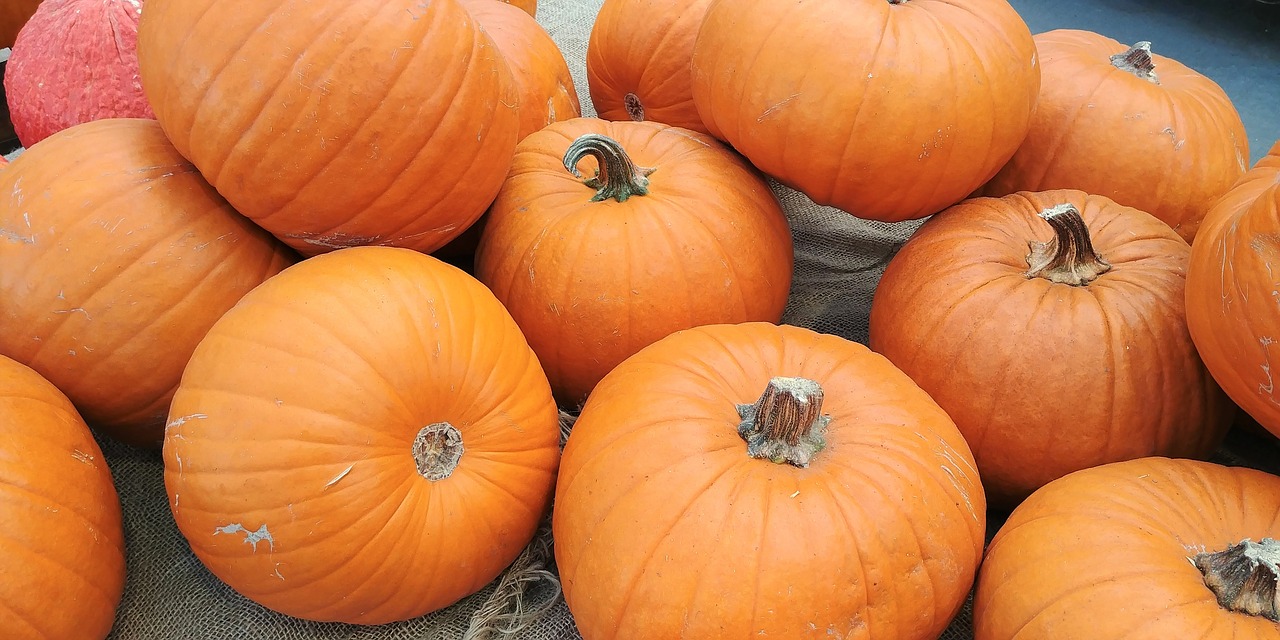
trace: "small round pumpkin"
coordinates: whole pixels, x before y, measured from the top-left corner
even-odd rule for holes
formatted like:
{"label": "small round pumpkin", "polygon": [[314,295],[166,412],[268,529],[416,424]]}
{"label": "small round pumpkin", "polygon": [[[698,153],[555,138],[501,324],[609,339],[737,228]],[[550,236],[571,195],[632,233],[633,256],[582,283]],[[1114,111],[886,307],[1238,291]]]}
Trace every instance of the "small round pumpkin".
{"label": "small round pumpkin", "polygon": [[173,401],[164,449],[165,482],[175,520],[197,557],[218,577],[247,597],[278,612],[305,619],[370,624],[410,619],[447,606],[491,583],[530,542],[549,505],[559,457],[558,413],[544,373],[511,317],[479,281],[433,258],[407,249],[363,246],[334,252],[300,262],[251,292],[213,327],[192,356]]}
{"label": "small round pumpkin", "polygon": [[346,0],[148,0],[139,29],[138,52],[144,89],[157,117],[177,147],[236,209],[308,257],[348,245],[394,245],[428,252],[443,246],[477,219],[493,199],[509,167],[519,125],[518,99],[508,66],[492,40],[457,0],[353,2]]}
{"label": "small round pumpkin", "polygon": [[0,355],[0,522],[4,522],[0,548],[4,564],[0,576],[0,627],[6,640],[103,640],[111,630],[125,584],[125,547],[119,499],[107,464],[87,425],[62,393],[33,370]]}
{"label": "small round pumpkin", "polygon": [[589,37],[586,60],[586,71],[590,97],[599,117],[609,120],[648,120],[708,133],[693,102],[691,61],[696,37],[711,0],[605,0],[600,8]]}
{"label": "small round pumpkin", "polygon": [[700,327],[671,335],[629,358],[601,382],[576,421],[564,452],[553,518],[555,553],[567,603],[585,640],[672,638],[723,640],[753,637],[936,639],[948,625],[968,596],[985,537],[985,501],[970,451],[952,421],[920,388],[882,357],[856,343],[792,326],[751,323]]}
{"label": "small round pumpkin", "polygon": [[1208,208],[1245,172],[1250,155],[1244,124],[1228,96],[1215,82],[1173,59],[1152,53],[1149,41],[1128,47],[1106,36],[1088,31],[1061,29],[1035,35],[1043,79],[1029,133],[1008,164],[981,190],[984,195],[1001,196],[1020,191],[1075,189],[1106,197],[1156,216],[1174,228],[1188,243],[1192,241]]}
{"label": "small round pumpkin", "polygon": [[0,48],[12,47],[21,29],[37,10],[41,0],[6,0],[0,3]]}
{"label": "small round pumpkin", "polygon": [[297,259],[292,252],[233,210],[175,149],[153,119],[104,119],[67,128],[25,151],[0,174],[0,319],[0,352],[35,369],[67,395],[89,423],[115,438],[139,446],[159,446],[172,393],[196,344],[218,317],[255,286]]}
{"label": "small round pumpkin", "polygon": [[974,600],[975,640],[1013,640],[1017,638],[1087,638],[1094,640],[1197,638],[1204,640],[1274,640],[1280,637],[1280,610],[1276,596],[1280,542],[1280,478],[1253,469],[1228,467],[1197,461],[1147,458],[1083,470],[1046,485],[1015,510],[991,542],[982,565]]}
{"label": "small round pumpkin", "polygon": [[510,173],[490,211],[476,257],[476,274],[508,308],[543,363],[559,402],[575,408],[608,371],[641,348],[677,330],[705,324],[780,320],[789,294],[793,257],[790,231],[780,205],[765,180],[740,157],[707,135],[652,122],[608,122],[590,117],[558,122],[521,141]]}
{"label": "small round pumpkin", "polygon": [[141,0],[45,0],[23,29],[6,64],[4,76],[5,93],[14,130],[23,146],[30,147],[52,134],[80,123],[107,118],[150,118],[154,115],[144,95],[139,77],[136,47],[138,22],[142,11]]}
{"label": "small round pumpkin", "polygon": [[948,412],[972,445],[990,502],[1002,508],[1011,507],[1043,484],[1076,470],[1105,463],[1153,455],[1202,458],[1211,454],[1231,424],[1235,409],[1204,368],[1188,333],[1183,301],[1189,246],[1169,227],[1149,214],[1079,191],[1053,191],[968,200],[928,220],[890,262],[877,289],[870,313],[870,345],[908,374]]}
{"label": "small round pumpkin", "polygon": [[707,129],[745,155],[758,168],[823,205],[832,205],[866,220],[895,221],[921,218],[958,202],[990,179],[1012,157],[1028,130],[1041,79],[1035,46],[1027,25],[1006,0],[816,0],[780,3],[774,0],[718,0],[710,6],[696,40],[692,62],[694,103]]}
{"label": "small round pumpkin", "polygon": [[1272,353],[1280,365],[1280,310],[1277,306],[1276,280],[1272,271],[1280,262],[1280,141],[1209,211],[1191,253],[1186,290],[1187,320],[1192,337],[1209,371],[1232,399],[1270,433],[1280,436],[1280,393],[1275,383],[1280,372],[1272,366]]}

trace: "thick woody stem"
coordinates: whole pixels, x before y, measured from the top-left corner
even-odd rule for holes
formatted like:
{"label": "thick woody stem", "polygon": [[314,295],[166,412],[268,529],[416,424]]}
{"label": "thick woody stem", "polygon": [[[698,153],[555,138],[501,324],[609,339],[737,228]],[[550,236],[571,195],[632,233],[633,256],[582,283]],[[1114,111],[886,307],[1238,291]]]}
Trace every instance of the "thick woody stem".
{"label": "thick woody stem", "polygon": [[1277,581],[1280,577],[1280,543],[1270,538],[1264,538],[1259,544],[1246,539],[1219,552],[1199,554],[1192,559],[1193,564],[1201,571],[1206,585],[1215,595],[1220,605],[1228,610],[1263,617],[1280,623],[1280,596],[1277,592]]}
{"label": "thick woody stem", "polygon": [[1126,51],[1109,57],[1112,65],[1122,70],[1132,73],[1141,78],[1159,85],[1159,80],[1155,70],[1154,62],[1151,56],[1151,42],[1144,41],[1137,43]]}
{"label": "thick woody stem", "polygon": [[1055,238],[1048,242],[1031,242],[1027,261],[1029,268],[1025,275],[1029,278],[1041,277],[1054,282],[1076,286],[1086,285],[1111,269],[1111,265],[1095,251],[1087,226],[1076,207],[1068,203],[1052,207],[1039,214],[1054,230]]}
{"label": "thick woody stem", "polygon": [[763,393],[755,403],[738,405],[738,411],[741,421],[737,430],[748,446],[748,453],[751,457],[803,468],[808,466],[813,456],[826,446],[825,433],[831,417],[822,414],[823,390],[817,382],[806,378],[776,377],[771,379]]}
{"label": "thick woody stem", "polygon": [[611,198],[621,203],[634,195],[648,195],[648,177],[655,169],[637,167],[617,141],[599,134],[585,134],[574,141],[565,152],[562,164],[576,177],[582,178],[576,164],[589,154],[597,160],[598,168],[596,176],[584,180],[584,184],[598,191],[590,201],[600,201]]}

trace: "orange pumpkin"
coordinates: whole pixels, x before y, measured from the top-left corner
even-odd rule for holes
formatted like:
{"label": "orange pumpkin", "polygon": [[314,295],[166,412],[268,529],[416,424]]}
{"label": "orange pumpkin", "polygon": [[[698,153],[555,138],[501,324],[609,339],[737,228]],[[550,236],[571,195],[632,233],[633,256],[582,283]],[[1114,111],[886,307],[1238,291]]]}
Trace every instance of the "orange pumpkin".
{"label": "orange pumpkin", "polygon": [[84,421],[64,395],[34,371],[0,355],[0,522],[4,522],[0,550],[4,562],[0,577],[0,627],[6,640],[103,639],[110,633],[125,584],[125,548],[120,504],[107,463]]}
{"label": "orange pumpkin", "polygon": [[696,37],[711,0],[604,0],[591,30],[586,57],[586,72],[592,103],[599,117],[609,120],[653,121],[708,133],[693,102],[691,61]]}
{"label": "orange pumpkin", "polygon": [[556,559],[569,608],[585,640],[675,638],[713,640],[755,637],[935,639],[943,632],[968,595],[984,541],[986,504],[969,449],[950,419],[920,388],[882,357],[856,343],[796,327],[751,323],[701,327],[677,333],[639,352],[608,375],[591,395],[572,431],[564,452],[553,518]]}
{"label": "orange pumpkin", "polygon": [[1189,247],[1171,228],[1149,214],[1077,191],[1053,191],[968,200],[928,220],[890,262],[876,292],[870,314],[870,345],[907,373],[949,413],[973,447],[989,500],[1000,507],[1011,507],[1041,485],[1078,469],[1150,455],[1205,457],[1212,453],[1231,424],[1235,409],[1207,372],[1188,334],[1183,303]]}
{"label": "orange pumpkin", "polygon": [[708,136],[651,122],[609,122],[585,117],[556,123],[520,142],[510,174],[491,209],[476,257],[476,274],[510,310],[545,367],[558,401],[576,407],[608,371],[643,347],[679,329],[720,322],[779,321],[787,301],[792,271],[792,241],[785,216],[768,184],[744,160]]}
{"label": "orange pumpkin", "polygon": [[148,0],[139,28],[138,52],[143,86],[156,115],[176,146],[239,211],[307,256],[353,245],[395,245],[428,252],[443,246],[474,222],[492,201],[509,166],[519,127],[518,99],[508,66],[492,40],[457,0],[361,2],[342,0]]}
{"label": "orange pumpkin", "polygon": [[1035,35],[1043,75],[1038,102],[1029,133],[1009,162],[981,192],[996,197],[1023,190],[1079,189],[1155,215],[1191,242],[1212,202],[1234,183],[1246,169],[1250,151],[1244,126],[1229,97],[1216,83],[1177,61],[1151,52],[1151,43],[1144,42],[1128,47],[1110,38],[1088,31],[1062,29]]}
{"label": "orange pumpkin", "polygon": [[247,597],[286,615],[315,620],[375,624],[412,618],[449,605],[485,586],[510,564],[533,537],[549,503],[559,457],[558,413],[545,376],[515,323],[492,295],[471,277],[435,259],[407,249],[366,247],[342,250],[303,261],[256,288],[214,326],[193,355],[173,401],[164,449],[165,481],[174,517],[196,556],[218,577]]}
{"label": "orange pumpkin", "polygon": [[537,0],[501,0],[501,2],[517,7],[532,17],[536,17]]}
{"label": "orange pumpkin", "polygon": [[27,150],[0,174],[0,315],[0,352],[35,369],[67,395],[89,423],[118,439],[134,445],[159,446],[172,393],[195,346],[214,321],[250,290],[297,258],[291,251],[235,212],[172,146],[154,119],[106,119],[70,127]]}
{"label": "orange pumpkin", "polygon": [[1280,394],[1276,388],[1271,354],[1280,354],[1275,328],[1280,326],[1280,310],[1276,307],[1277,288],[1272,268],[1280,262],[1280,141],[1209,211],[1191,252],[1186,291],[1187,319],[1191,335],[1209,371],[1232,399],[1270,433],[1280,436]]}
{"label": "orange pumpkin", "polygon": [[768,0],[718,0],[710,6],[696,41],[692,61],[694,102],[707,129],[734,147],[766,173],[799,190],[821,205],[833,205],[863,219],[898,221],[927,216],[961,200],[991,178],[1015,152],[1027,132],[1041,79],[1030,29],[1006,0],[815,0],[797,3]]}
{"label": "orange pumpkin", "polygon": [[974,600],[975,640],[1012,640],[1016,638],[1085,638],[1097,640],[1198,638],[1204,640],[1273,640],[1280,637],[1280,617],[1275,596],[1280,547],[1280,478],[1259,471],[1194,461],[1151,458],[1107,465],[1074,473],[1044,487],[1016,509],[992,541],[984,560]]}
{"label": "orange pumpkin", "polygon": [[37,10],[41,0],[6,0],[0,3],[0,48],[12,47],[20,30]]}

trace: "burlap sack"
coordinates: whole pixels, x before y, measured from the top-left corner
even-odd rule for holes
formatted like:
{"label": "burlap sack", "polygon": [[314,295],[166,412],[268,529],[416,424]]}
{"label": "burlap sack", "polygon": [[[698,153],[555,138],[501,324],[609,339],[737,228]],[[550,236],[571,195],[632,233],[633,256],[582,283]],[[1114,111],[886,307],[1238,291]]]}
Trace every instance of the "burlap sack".
{"label": "burlap sack", "polygon": [[[128,559],[128,581],[112,637],[119,640],[188,639],[336,640],[341,639],[396,640],[475,640],[505,638],[524,640],[568,640],[580,638],[562,598],[554,570],[549,531],[545,531],[504,576],[479,593],[446,610],[403,623],[371,627],[306,622],[273,613],[241,597],[210,574],[192,554],[173,521],[166,501],[160,456],[102,442],[117,481],[124,512]],[[777,184],[773,185],[791,221],[796,243],[796,268],[791,300],[784,321],[865,343],[871,296],[887,261],[919,223],[889,225],[858,220],[838,210],[815,206],[805,196]],[[585,77],[585,45],[601,0],[542,0],[537,17],[559,45],[571,68],[586,115],[593,115]],[[1244,457],[1231,451],[1250,452],[1253,467],[1280,469],[1280,459],[1259,460],[1260,452],[1275,452],[1270,442],[1237,432],[1218,461],[1246,465]],[[968,605],[942,637],[947,640],[972,639]],[[999,526],[999,519],[990,521],[989,536]]]}

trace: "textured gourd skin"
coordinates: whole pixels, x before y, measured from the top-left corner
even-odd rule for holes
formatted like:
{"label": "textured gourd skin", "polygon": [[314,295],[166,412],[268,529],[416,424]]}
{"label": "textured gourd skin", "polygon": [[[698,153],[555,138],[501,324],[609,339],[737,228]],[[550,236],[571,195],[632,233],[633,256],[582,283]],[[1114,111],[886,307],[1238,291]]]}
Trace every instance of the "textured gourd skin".
{"label": "textured gourd skin", "polygon": [[156,121],[147,119],[102,119],[59,132],[26,151],[0,173],[0,307],[0,352],[35,369],[67,395],[90,424],[126,444],[148,447],[159,446],[170,400],[192,351],[211,325],[247,292],[297,259],[293,252],[232,209],[170,143]]}
{"label": "textured gourd skin", "polygon": [[[608,122],[590,117],[558,122],[521,141],[511,172],[490,211],[475,261],[476,274],[510,310],[546,369],[561,405],[575,409],[608,371],[641,348],[677,330],[715,322],[780,321],[789,293],[793,259],[792,240],[784,213],[765,180],[739,156],[704,134],[650,122]],[[617,141],[638,167],[652,168],[647,195],[634,195],[621,202],[611,199],[592,201],[597,190],[583,183],[595,173],[596,161],[585,157],[578,166],[583,178],[575,177],[563,165],[563,156],[573,142],[585,134],[602,134]]]}
{"label": "textured gourd skin", "polygon": [[90,430],[64,395],[33,370],[0,355],[0,517],[4,532],[0,545],[4,561],[0,577],[0,627],[6,640],[103,640],[112,627],[125,582],[125,546],[119,499],[106,461]]}
{"label": "textured gourd skin", "polygon": [[1113,65],[1109,58],[1130,48],[1110,38],[1087,31],[1061,29],[1035,35],[1043,79],[1029,134],[1007,165],[981,190],[982,195],[1001,196],[1020,191],[1075,189],[1099,195],[1152,214],[1172,227],[1191,243],[1208,209],[1247,169],[1250,155],[1244,124],[1226,93],[1213,81],[1173,59],[1151,53],[1158,84]]}
{"label": "textured gourd skin", "polygon": [[[949,413],[972,446],[990,502],[1009,509],[1039,486],[1072,471],[1109,462],[1153,455],[1199,458],[1211,455],[1229,427],[1236,410],[1206,370],[1188,333],[1184,303],[1189,246],[1165,224],[1148,214],[1079,191],[1054,191],[967,200],[930,219],[892,260],[880,282],[871,308],[869,344],[913,378]],[[1112,267],[1084,287],[1028,276],[1029,243],[1053,239],[1051,227],[1037,214],[1062,203],[1074,204],[1087,226],[1096,250]]]}
{"label": "textured gourd skin", "polygon": [[[749,323],[701,327],[676,333],[630,358],[600,382],[575,424],[564,453],[553,517],[556,558],[568,605],[585,639],[649,640],[653,638],[699,640],[870,638],[936,639],[948,625],[967,597],[983,547],[986,503],[969,448],[947,415],[916,385],[882,357],[853,342],[791,326]],[[754,403],[773,376],[805,377],[825,389],[826,443],[805,469],[750,457],[739,431],[738,405]]]}
{"label": "textured gourd skin", "polygon": [[1040,71],[1030,30],[1006,0],[816,0],[780,3],[774,0],[718,0],[710,6],[695,43],[693,59],[693,99],[707,129],[742,153],[764,172],[803,192],[818,204],[832,205],[866,220],[893,221],[921,218],[960,201],[991,178],[1015,152],[1027,132],[1040,83]]}
{"label": "textured gourd skin", "polygon": [[1280,538],[1280,478],[1252,469],[1227,467],[1197,461],[1149,457],[1080,471],[1047,485],[1018,507],[996,534],[983,561],[974,600],[975,640],[1012,640],[1016,638],[1050,638],[1066,640],[1161,640],[1175,638],[1201,638],[1205,640],[1277,640],[1280,630],[1270,619],[1223,609],[1190,559],[1202,552],[1216,552],[1246,539]]}
{"label": "textured gourd skin", "polygon": [[[304,260],[254,290],[212,328],[193,356],[173,401],[164,450],[166,488],[174,517],[196,556],[218,577],[244,595],[273,610],[305,619],[373,624],[409,619],[450,605],[494,580],[531,540],[549,505],[559,457],[558,413],[544,373],[511,317],[482,285],[459,270],[413,250],[362,246]],[[419,472],[414,446],[422,429],[446,422],[459,432],[463,450],[451,475],[432,482]]]}
{"label": "textured gourd skin", "polygon": [[1280,345],[1276,345],[1280,316],[1276,303],[1277,285],[1272,271],[1280,261],[1280,141],[1209,211],[1193,246],[1188,273],[1186,300],[1189,328],[1196,345],[1210,372],[1231,398],[1256,421],[1274,435],[1280,436],[1280,398],[1275,387],[1272,356],[1280,356]]}

